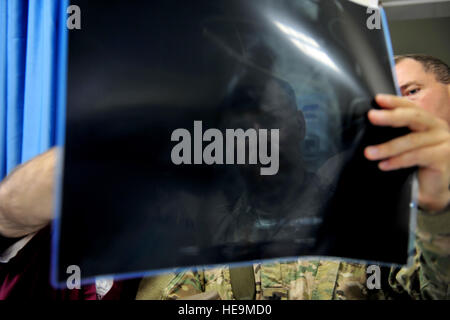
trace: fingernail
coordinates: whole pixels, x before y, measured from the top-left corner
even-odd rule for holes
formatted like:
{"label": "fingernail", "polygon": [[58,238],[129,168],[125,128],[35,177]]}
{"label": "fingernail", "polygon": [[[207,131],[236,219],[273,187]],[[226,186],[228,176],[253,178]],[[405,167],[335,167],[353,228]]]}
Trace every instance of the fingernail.
{"label": "fingernail", "polygon": [[376,97],[377,100],[385,101],[385,102],[390,100],[390,97],[392,96],[385,94],[378,94]]}
{"label": "fingernail", "polygon": [[389,162],[387,161],[383,161],[379,163],[379,167],[380,169],[385,170],[389,169]]}
{"label": "fingernail", "polygon": [[382,112],[382,110],[377,110],[373,109],[371,110],[370,110],[368,114],[372,117],[375,116],[376,116]]}
{"label": "fingernail", "polygon": [[368,147],[366,150],[367,155],[371,157],[374,157],[378,155],[379,150],[375,147]]}

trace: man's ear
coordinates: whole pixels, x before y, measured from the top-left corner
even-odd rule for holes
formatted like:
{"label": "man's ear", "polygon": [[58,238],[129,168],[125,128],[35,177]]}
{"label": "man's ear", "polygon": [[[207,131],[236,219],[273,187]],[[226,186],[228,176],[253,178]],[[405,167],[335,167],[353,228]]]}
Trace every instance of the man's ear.
{"label": "man's ear", "polygon": [[306,122],[303,113],[299,108],[297,111],[297,120],[300,130],[301,140],[304,140],[306,133]]}

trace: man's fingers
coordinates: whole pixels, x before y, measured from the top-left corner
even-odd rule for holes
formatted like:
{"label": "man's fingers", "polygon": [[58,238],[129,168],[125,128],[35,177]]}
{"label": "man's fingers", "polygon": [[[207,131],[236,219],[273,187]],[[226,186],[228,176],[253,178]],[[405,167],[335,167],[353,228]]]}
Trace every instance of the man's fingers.
{"label": "man's fingers", "polygon": [[447,142],[445,145],[439,144],[415,149],[390,158],[379,163],[379,168],[384,171],[388,171],[395,170],[417,166],[422,167],[428,167],[431,169],[435,169],[439,171],[445,171],[445,168],[441,165],[445,165],[448,160],[450,153],[450,147]]}
{"label": "man's fingers", "polygon": [[386,126],[398,128],[401,127],[407,127],[414,131],[422,131],[433,128],[442,127],[446,125],[441,119],[434,117],[424,110],[417,108],[400,108],[392,110],[369,110],[368,117],[371,123],[378,126]]}
{"label": "man's fingers", "polygon": [[377,96],[376,94],[375,100],[380,107],[388,109],[403,108],[408,108],[415,107],[415,104],[409,100],[404,97],[395,96],[395,95],[378,94]]}
{"label": "man's fingers", "polygon": [[378,165],[382,171],[390,171],[418,166],[419,192],[419,203],[422,207],[432,210],[440,210],[448,204],[450,194],[449,190],[450,178],[450,131],[448,123],[406,98],[387,95],[378,95],[375,100],[383,110],[371,110],[368,115],[370,122],[378,126],[401,127],[409,127],[413,132],[379,145],[366,148],[365,155],[370,160],[382,160]]}
{"label": "man's fingers", "polygon": [[370,160],[381,160],[405,153],[411,150],[442,143],[450,139],[450,134],[443,130],[433,130],[435,131],[418,132],[414,132],[379,145],[367,147],[365,150],[366,157]]}

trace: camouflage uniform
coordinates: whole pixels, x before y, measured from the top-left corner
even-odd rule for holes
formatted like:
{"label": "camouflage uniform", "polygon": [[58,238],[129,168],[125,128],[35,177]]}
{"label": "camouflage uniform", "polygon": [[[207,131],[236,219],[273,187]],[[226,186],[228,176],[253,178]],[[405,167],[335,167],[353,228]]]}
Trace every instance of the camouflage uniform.
{"label": "camouflage uniform", "polygon": [[[297,299],[301,300],[314,299],[388,299],[401,298],[424,299],[450,299],[450,207],[440,213],[430,214],[419,211],[416,235],[416,252],[413,265],[407,268],[391,268],[391,270],[382,270],[387,276],[380,290],[369,290],[366,285],[367,278],[366,265],[335,261],[328,261],[324,260],[314,261],[299,260],[295,261],[257,264],[253,265],[256,288],[256,299]],[[224,301],[234,299],[230,276],[229,268],[225,266],[221,268],[209,269],[201,269],[143,279],[137,295],[137,299],[175,299],[192,296],[203,292],[216,291]]]}

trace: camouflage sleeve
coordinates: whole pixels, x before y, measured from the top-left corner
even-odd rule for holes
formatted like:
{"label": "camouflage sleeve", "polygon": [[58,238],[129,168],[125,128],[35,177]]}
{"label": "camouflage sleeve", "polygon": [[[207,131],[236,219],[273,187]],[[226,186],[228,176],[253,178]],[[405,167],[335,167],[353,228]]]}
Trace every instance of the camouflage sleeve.
{"label": "camouflage sleeve", "polygon": [[395,292],[400,294],[407,293],[412,299],[450,299],[450,205],[445,210],[434,214],[419,211],[417,220],[416,241],[416,252],[413,265],[407,268],[397,269],[392,268],[389,278],[389,284]]}
{"label": "camouflage sleeve", "polygon": [[170,281],[163,294],[163,299],[168,299],[173,300],[183,298],[187,298],[204,292],[205,285],[204,274],[203,270],[196,270],[192,271],[188,271],[179,273]]}
{"label": "camouflage sleeve", "polygon": [[165,274],[157,276],[143,278],[140,283],[136,297],[137,300],[171,300],[190,297],[202,293],[204,290],[204,281],[203,272],[195,271],[185,271],[187,272]]}
{"label": "camouflage sleeve", "polygon": [[231,283],[229,268],[226,266],[221,267],[191,270],[183,272],[144,278],[140,284],[137,295],[137,300],[166,300],[189,299],[205,293],[211,293],[210,297],[216,297],[213,299],[230,300],[234,299]]}

